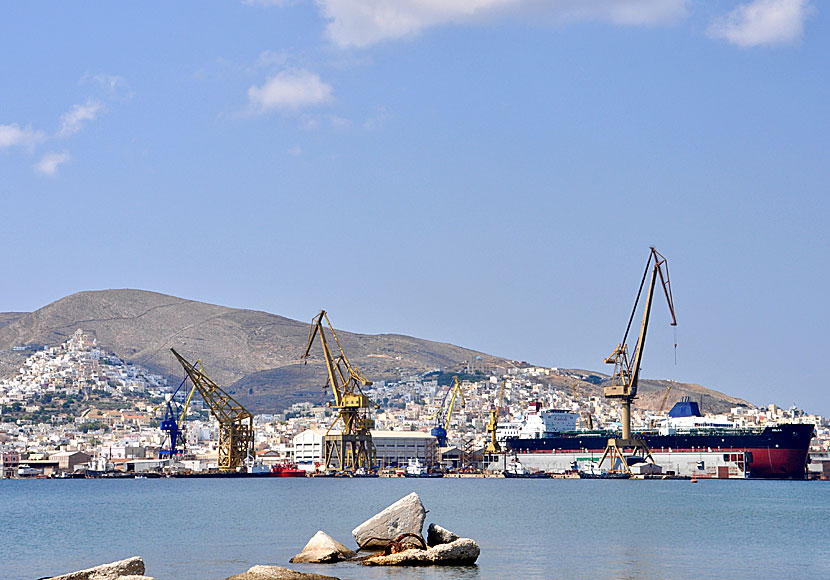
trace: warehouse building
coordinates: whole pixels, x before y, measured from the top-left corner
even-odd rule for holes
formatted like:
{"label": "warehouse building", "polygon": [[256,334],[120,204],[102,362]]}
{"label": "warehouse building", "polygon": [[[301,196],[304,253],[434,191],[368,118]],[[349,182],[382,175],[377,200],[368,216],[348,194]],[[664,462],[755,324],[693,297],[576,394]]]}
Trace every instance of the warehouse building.
{"label": "warehouse building", "polygon": [[[371,433],[376,452],[377,465],[382,468],[389,467],[405,467],[410,459],[419,459],[422,464],[429,467],[437,464],[439,459],[437,439],[429,433],[404,431],[387,431],[373,430]],[[307,471],[313,471],[325,464],[325,445],[326,431],[318,429],[309,429],[295,436],[293,440],[293,460],[298,466]],[[338,435],[337,431],[331,435]]]}

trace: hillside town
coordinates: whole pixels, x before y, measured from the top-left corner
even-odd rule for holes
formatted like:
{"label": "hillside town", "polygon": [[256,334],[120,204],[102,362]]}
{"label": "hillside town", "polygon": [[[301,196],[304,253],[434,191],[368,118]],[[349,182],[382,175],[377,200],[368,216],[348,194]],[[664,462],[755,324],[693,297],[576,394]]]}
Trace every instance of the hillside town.
{"label": "hillside town", "polygon": [[[164,377],[125,361],[100,346],[94,336],[80,329],[58,346],[18,347],[32,351],[16,376],[0,381],[0,477],[55,476],[85,470],[100,472],[135,472],[164,469],[166,460],[158,459],[167,441],[159,425],[174,390]],[[566,412],[571,429],[617,429],[620,419],[618,406],[586,389],[592,377],[563,369],[518,365],[500,374],[477,358],[458,369],[437,369],[423,374],[403,376],[395,381],[377,381],[363,391],[377,406],[372,434],[379,464],[387,468],[399,468],[414,460],[451,469],[485,467],[483,456],[489,437],[486,428],[491,409],[499,408],[498,440],[526,435],[541,409],[556,409]],[[254,416],[256,460],[267,466],[291,463],[310,473],[321,470],[325,437],[329,429],[336,429],[337,414],[320,401],[305,401],[276,412]],[[830,425],[827,419],[796,408],[738,406],[706,420],[742,427],[758,427],[781,423],[809,423],[817,429],[810,450],[818,458],[826,458],[830,449]],[[217,467],[219,424],[196,397],[184,422],[185,453],[179,462],[182,468],[197,472]],[[664,408],[654,411],[633,407],[631,424],[643,430],[665,417]],[[448,439],[442,444],[431,432],[443,419]],[[550,379],[560,384],[571,384],[571,388],[553,387]]]}

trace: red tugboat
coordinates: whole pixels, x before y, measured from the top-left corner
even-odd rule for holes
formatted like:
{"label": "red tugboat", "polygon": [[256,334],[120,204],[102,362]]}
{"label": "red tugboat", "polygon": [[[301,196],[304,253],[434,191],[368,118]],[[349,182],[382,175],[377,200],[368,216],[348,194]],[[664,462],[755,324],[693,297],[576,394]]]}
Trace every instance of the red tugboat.
{"label": "red tugboat", "polygon": [[276,465],[272,468],[271,475],[275,477],[306,477],[306,472],[290,462],[286,461],[279,465]]}

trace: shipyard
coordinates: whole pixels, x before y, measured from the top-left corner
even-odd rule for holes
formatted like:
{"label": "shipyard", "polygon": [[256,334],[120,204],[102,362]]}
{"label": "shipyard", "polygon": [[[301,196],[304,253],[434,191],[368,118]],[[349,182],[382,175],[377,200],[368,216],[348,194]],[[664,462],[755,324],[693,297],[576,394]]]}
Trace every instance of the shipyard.
{"label": "shipyard", "polygon": [[[469,361],[454,374],[439,370],[399,381],[374,383],[352,364],[325,310],[312,317],[304,347],[297,345],[298,360],[319,356],[325,375],[319,377],[327,404],[297,403],[280,413],[254,415],[210,377],[202,361],[190,362],[174,348],[169,351],[180,367],[183,378],[174,390],[163,377],[142,370],[101,349],[94,336],[79,328],[62,346],[32,350],[16,379],[0,381],[0,399],[8,403],[95,391],[86,386],[93,377],[111,393],[148,394],[147,401],[128,412],[87,409],[74,422],[56,429],[5,423],[1,468],[2,477],[114,478],[297,477],[495,477],[518,478],[563,477],[608,477],[712,479],[826,479],[829,458],[827,419],[793,409],[755,408],[742,403],[725,413],[703,415],[700,402],[682,394],[669,409],[670,393],[683,387],[669,380],[656,395],[657,408],[638,411],[636,405],[640,366],[656,287],[667,301],[671,325],[676,323],[666,259],[652,247],[624,339],[604,362],[614,365],[614,374],[604,377],[559,369],[547,369],[514,362],[500,377],[481,357]],[[636,314],[642,317],[630,360],[627,343]],[[38,430],[45,435],[45,449],[36,443]]]}
{"label": "shipyard", "polygon": [[0,114],[0,193],[3,282],[0,296],[0,580],[653,580],[830,578],[830,554],[822,544],[830,518],[830,407],[824,367],[830,323],[830,163],[830,4],[811,0],[240,0],[220,2],[31,2],[6,2],[0,39],[3,86]]}

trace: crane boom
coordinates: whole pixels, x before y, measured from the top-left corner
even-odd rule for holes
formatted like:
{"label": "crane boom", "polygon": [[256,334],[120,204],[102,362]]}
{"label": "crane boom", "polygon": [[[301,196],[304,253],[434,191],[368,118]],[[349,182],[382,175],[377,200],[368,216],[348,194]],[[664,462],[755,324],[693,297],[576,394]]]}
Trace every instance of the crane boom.
{"label": "crane boom", "polygon": [[[671,326],[677,326],[666,259],[652,246],[631,316],[622,341],[604,361],[608,364],[615,364],[615,370],[611,384],[604,389],[606,398],[634,399],[637,394],[641,364],[648,326],[656,281],[659,276],[672,319]],[[651,274],[640,333],[632,358],[628,357],[628,347],[626,343],[648,273],[651,267]]]}
{"label": "crane boom", "polygon": [[668,400],[669,394],[673,385],[669,384],[666,389],[660,406],[657,412],[658,416],[660,413],[661,415],[664,410]]}
{"label": "crane boom", "polygon": [[195,366],[182,357],[176,350],[171,348],[172,352],[184,369],[193,386],[182,413],[181,418],[185,415],[194,391],[198,391],[214,418],[219,422],[218,467],[221,472],[235,471],[243,468],[245,461],[254,459],[253,415],[206,375],[199,360]]}

